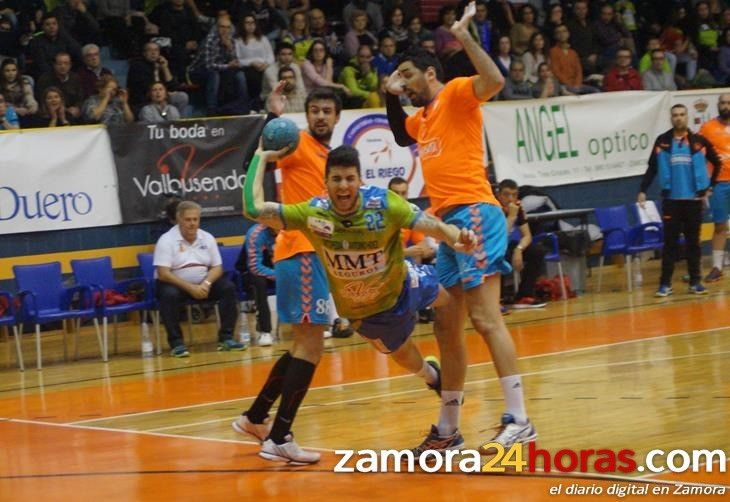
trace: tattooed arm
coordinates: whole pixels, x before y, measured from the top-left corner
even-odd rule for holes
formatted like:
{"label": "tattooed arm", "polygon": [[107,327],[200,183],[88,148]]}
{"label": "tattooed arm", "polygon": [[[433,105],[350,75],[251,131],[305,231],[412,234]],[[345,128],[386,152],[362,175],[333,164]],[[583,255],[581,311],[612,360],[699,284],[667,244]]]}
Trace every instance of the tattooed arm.
{"label": "tattooed arm", "polygon": [[281,204],[273,202],[266,202],[264,199],[264,192],[263,183],[266,163],[276,161],[285,151],[274,152],[257,150],[252,159],[247,171],[243,193],[243,212],[246,217],[261,223],[275,229],[280,229],[284,227],[284,223],[281,216],[282,212]]}
{"label": "tattooed arm", "polygon": [[446,224],[430,215],[424,212],[414,225],[414,229],[444,242],[457,251],[467,253],[471,252],[477,243],[477,239],[473,231],[466,228],[460,229],[454,225],[450,224]]}

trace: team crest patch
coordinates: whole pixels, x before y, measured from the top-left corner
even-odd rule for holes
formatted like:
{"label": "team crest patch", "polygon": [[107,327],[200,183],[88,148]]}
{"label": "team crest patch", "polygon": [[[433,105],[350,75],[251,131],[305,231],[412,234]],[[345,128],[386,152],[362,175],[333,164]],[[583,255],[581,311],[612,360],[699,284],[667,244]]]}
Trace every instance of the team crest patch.
{"label": "team crest patch", "polygon": [[307,220],[307,225],[312,232],[320,236],[328,238],[331,237],[334,231],[334,222],[325,219],[309,216]]}
{"label": "team crest patch", "polygon": [[382,209],[383,207],[383,199],[380,197],[371,197],[366,201],[365,206],[366,209]]}

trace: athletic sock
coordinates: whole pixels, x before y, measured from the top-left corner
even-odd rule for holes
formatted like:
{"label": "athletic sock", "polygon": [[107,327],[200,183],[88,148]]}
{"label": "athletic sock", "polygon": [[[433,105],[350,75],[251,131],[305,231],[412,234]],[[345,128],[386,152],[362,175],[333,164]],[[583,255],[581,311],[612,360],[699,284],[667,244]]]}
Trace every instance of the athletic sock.
{"label": "athletic sock", "polygon": [[444,437],[452,434],[458,429],[460,421],[460,413],[463,400],[463,391],[450,391],[442,390],[441,395],[442,402],[440,412],[439,421],[437,426],[440,436]]}
{"label": "athletic sock", "polygon": [[426,384],[433,385],[438,381],[438,375],[435,369],[429,364],[424,360],[423,363],[423,367],[415,375],[425,380]]}
{"label": "athletic sock", "polygon": [[725,254],[725,250],[713,250],[712,255],[713,268],[718,268],[721,272],[723,268],[723,263]]}
{"label": "athletic sock", "polygon": [[515,418],[515,422],[519,425],[524,425],[527,421],[523,392],[523,388],[520,375],[512,375],[500,378],[500,381],[504,395],[507,411]]}
{"label": "athletic sock", "polygon": [[292,358],[285,376],[283,386],[281,393],[281,402],[278,409],[269,438],[273,440],[276,444],[282,444],[286,442],[285,436],[290,433],[297,411],[307,392],[315,371],[317,365],[302,359],[296,358]]}
{"label": "athletic sock", "polygon": [[284,355],[282,355],[272,368],[269,374],[268,378],[249,410],[244,413],[252,423],[262,423],[266,418],[273,404],[281,394],[284,383],[285,376],[292,360],[291,354],[287,351]]}

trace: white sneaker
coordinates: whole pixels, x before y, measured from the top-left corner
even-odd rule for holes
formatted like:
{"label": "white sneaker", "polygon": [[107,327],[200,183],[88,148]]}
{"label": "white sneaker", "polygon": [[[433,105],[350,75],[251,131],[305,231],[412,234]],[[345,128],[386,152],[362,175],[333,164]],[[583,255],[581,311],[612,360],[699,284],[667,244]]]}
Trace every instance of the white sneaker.
{"label": "white sneaker", "polygon": [[325,330],[323,334],[325,339],[331,338],[332,336],[332,332],[329,330]]}
{"label": "white sneaker", "polygon": [[259,443],[263,443],[270,433],[273,423],[270,418],[266,418],[262,424],[256,424],[250,421],[246,415],[241,415],[231,424],[233,429],[240,434],[245,434],[250,436],[257,440]]}
{"label": "white sneaker", "polygon": [[261,333],[258,338],[257,341],[257,345],[260,346],[271,346],[273,342],[271,333]]}
{"label": "white sneaker", "polygon": [[[515,422],[515,418],[510,413],[504,413],[501,418],[501,425],[498,427],[496,435],[488,442],[501,444],[506,450],[516,443],[526,443],[533,442],[537,437],[536,431],[529,419],[526,424],[519,425]],[[497,453],[497,449],[492,447],[488,448],[481,446],[478,449],[481,455],[493,455]]]}
{"label": "white sneaker", "polygon": [[276,444],[273,440],[268,439],[263,442],[262,448],[259,454],[262,458],[273,461],[281,461],[296,465],[305,465],[319,462],[321,455],[317,452],[302,450],[293,439],[293,435],[287,434],[285,443],[280,445]]}

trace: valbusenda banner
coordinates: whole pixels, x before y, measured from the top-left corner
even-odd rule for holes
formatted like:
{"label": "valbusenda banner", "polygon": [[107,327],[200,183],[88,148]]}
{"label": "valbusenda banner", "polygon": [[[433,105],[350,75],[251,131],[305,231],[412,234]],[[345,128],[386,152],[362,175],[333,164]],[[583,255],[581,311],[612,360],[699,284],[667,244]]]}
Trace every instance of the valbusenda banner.
{"label": "valbusenda banner", "polygon": [[74,228],[104,226],[121,224],[121,219],[114,162],[107,132],[103,127],[89,128],[60,128],[52,130],[32,130],[0,134],[0,150],[2,157],[0,168],[0,234],[69,229]]}
{"label": "valbusenda banner", "polygon": [[656,136],[668,128],[670,93],[630,92],[596,94],[588,96],[555,98],[547,100],[508,101],[489,103],[483,106],[486,132],[495,166],[497,179],[512,178],[520,184],[547,186],[586,182],[639,175],[644,172]]}

